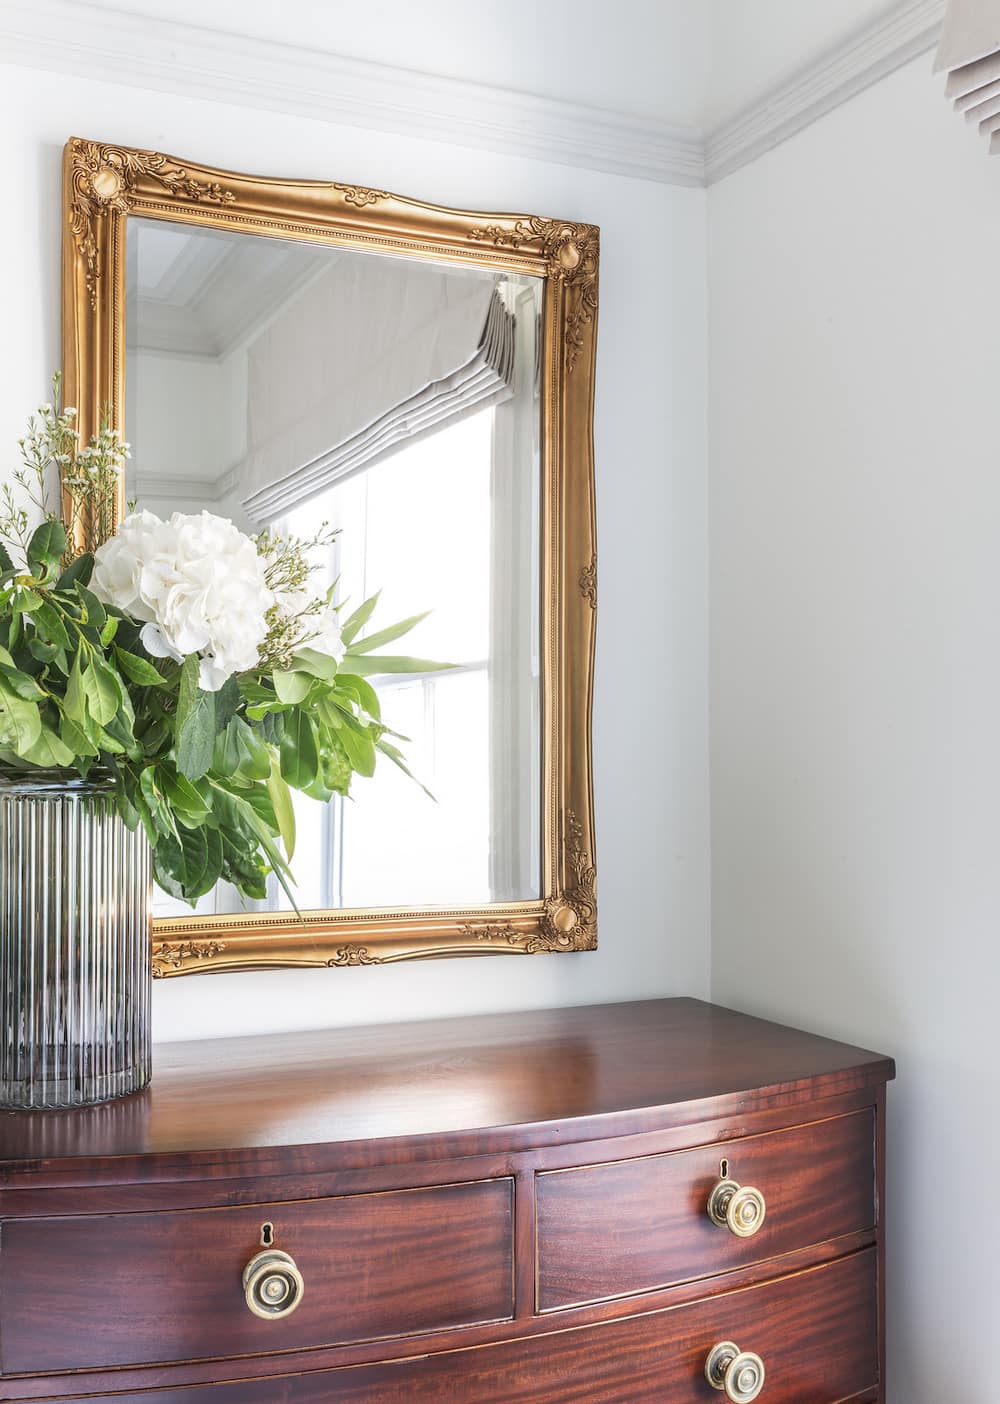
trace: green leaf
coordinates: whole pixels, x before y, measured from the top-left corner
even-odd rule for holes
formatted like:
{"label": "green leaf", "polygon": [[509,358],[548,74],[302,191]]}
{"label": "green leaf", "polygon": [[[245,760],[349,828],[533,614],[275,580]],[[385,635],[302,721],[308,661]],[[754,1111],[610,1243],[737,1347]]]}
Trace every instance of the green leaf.
{"label": "green leaf", "polygon": [[350,644],[367,622],[373,613],[378,603],[380,591],[367,600],[353,612],[341,627],[341,636],[345,644]]}
{"label": "green leaf", "polygon": [[60,736],[62,741],[72,752],[75,757],[98,757],[99,749],[96,743],[77,723],[64,713],[61,718],[60,725]]}
{"label": "green leaf", "polygon": [[10,603],[10,609],[13,614],[31,614],[38,610],[44,601],[38,592],[29,587],[18,587]]}
{"label": "green leaf", "polygon": [[66,549],[66,532],[61,522],[51,518],[38,526],[29,541],[26,553],[28,563],[35,574],[39,568],[55,569]]}
{"label": "green leaf", "polygon": [[17,573],[16,567],[5,546],[0,542],[0,582],[7,580]]}
{"label": "green leaf", "polygon": [[87,707],[92,717],[100,726],[107,726],[118,713],[121,699],[120,685],[117,676],[112,669],[97,656],[92,656],[82,675],[82,688],[87,700]]}
{"label": "green leaf", "polygon": [[115,663],[128,680],[139,686],[149,686],[162,687],[167,686],[167,680],[154,665],[138,655],[117,646],[114,650]]}
{"label": "green leaf", "polygon": [[73,765],[76,758],[74,751],[67,746],[56,733],[47,727],[43,727],[38,737],[32,745],[22,752],[23,758],[43,768],[65,768]]}
{"label": "green leaf", "polygon": [[63,711],[74,723],[82,729],[86,728],[88,717],[85,692],[83,687],[81,657],[78,652],[74,658],[73,665],[69,675],[65,696],[63,700]]}
{"label": "green leaf", "polygon": [[350,727],[345,727],[339,734],[338,739],[353,769],[364,777],[372,777],[375,769],[375,747],[371,738],[360,734]]}
{"label": "green leaf", "polygon": [[185,658],[181,671],[177,710],[176,757],[178,770],[189,779],[197,780],[211,769],[216,733],[216,693],[202,691],[199,686],[199,659],[195,654]]}
{"label": "green leaf", "polygon": [[84,622],[99,630],[103,629],[107,621],[107,614],[104,606],[98,598],[78,580],[76,584],[76,594],[84,609],[85,615]]}
{"label": "green leaf", "polygon": [[10,687],[6,679],[0,676],[0,744],[14,751],[23,758],[25,753],[37,740],[41,733],[42,725],[38,705],[20,698]]}
{"label": "green leaf", "polygon": [[34,623],[36,631],[42,638],[64,649],[70,647],[70,637],[59,611],[48,600],[40,599],[38,606],[34,613]]}
{"label": "green leaf", "polygon": [[29,701],[40,702],[45,699],[46,693],[39,687],[34,678],[17,668],[4,663],[0,663],[0,675],[5,681],[8,688],[21,698]]}
{"label": "green leaf", "polygon": [[119,617],[112,615],[108,615],[100,635],[102,645],[106,648],[112,641],[117,633],[121,621]]}
{"label": "green leaf", "polygon": [[360,657],[349,654],[342,665],[342,672],[338,674],[338,681],[343,681],[345,672],[359,677],[386,674],[426,673],[451,669],[456,665],[436,661],[392,655],[380,655],[369,657]]}
{"label": "green leaf", "polygon": [[213,768],[221,775],[232,776],[238,773],[254,780],[266,780],[270,774],[272,753],[269,747],[247,722],[238,716],[230,719],[224,731],[217,736],[214,749]]}
{"label": "green leaf", "polygon": [[297,672],[303,672],[326,681],[332,681],[338,672],[338,662],[331,656],[306,647],[302,647],[291,660],[290,669]]}
{"label": "green leaf", "polygon": [[313,684],[313,678],[307,673],[276,670],[272,674],[272,679],[277,697],[282,703],[295,705],[304,701]]}
{"label": "green leaf", "polygon": [[369,653],[373,650],[397,639],[409,632],[421,622],[428,617],[430,611],[425,611],[387,627],[351,645],[348,651],[348,657]]}
{"label": "green leaf", "polygon": [[371,717],[376,720],[381,720],[381,708],[377,692],[366,680],[356,675],[347,673],[340,675],[337,679],[336,693],[345,692],[356,699],[360,707]]}
{"label": "green leaf", "polygon": [[294,855],[296,836],[296,822],[290,789],[280,773],[280,768],[277,757],[272,756],[272,766],[266,782],[286,857],[290,862]]}
{"label": "green leaf", "polygon": [[216,701],[216,729],[218,733],[224,729],[232,717],[236,715],[242,702],[242,697],[239,685],[235,676],[230,676],[215,695]]}
{"label": "green leaf", "polygon": [[94,566],[94,556],[88,552],[84,552],[73,561],[62,574],[57,581],[54,588],[62,592],[72,592],[77,581],[85,586],[89,585]]}
{"label": "green leaf", "polygon": [[319,755],[315,731],[311,719],[305,711],[297,710],[285,714],[285,724],[279,747],[281,776],[295,788],[303,789],[316,779],[319,768]]}

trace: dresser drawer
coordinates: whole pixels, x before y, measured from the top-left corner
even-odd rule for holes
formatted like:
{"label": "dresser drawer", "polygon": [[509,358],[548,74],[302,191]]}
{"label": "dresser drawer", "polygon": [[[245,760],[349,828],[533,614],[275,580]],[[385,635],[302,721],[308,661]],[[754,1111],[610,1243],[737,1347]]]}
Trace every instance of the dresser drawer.
{"label": "dresser drawer", "polygon": [[334,1404],[540,1404],[725,1404],[726,1395],[709,1387],[704,1374],[706,1360],[715,1344],[728,1340],[762,1358],[766,1377],[759,1404],[869,1404],[877,1398],[878,1374],[875,1332],[875,1253],[866,1251],[826,1266],[677,1309],[481,1347],[349,1369],[113,1396],[114,1404]]}
{"label": "dresser drawer", "polygon": [[[536,1178],[537,1226],[537,1302],[541,1312],[631,1294],[712,1275],[874,1226],[876,1214],[874,1114],[869,1110],[785,1130],[691,1150],[575,1169],[539,1173]],[[723,1160],[730,1180],[762,1192],[766,1208],[759,1229],[743,1238],[709,1220],[707,1205],[714,1185],[719,1181]]]}
{"label": "dresser drawer", "polygon": [[[438,1187],[234,1208],[5,1221],[0,1227],[0,1300],[3,1304],[0,1367],[6,1375],[267,1353],[417,1333],[509,1318],[513,1311],[513,1181],[503,1178]],[[260,1251],[263,1223],[272,1223],[274,1246],[293,1256],[305,1284],[300,1306],[285,1318],[259,1319],[246,1305],[242,1277],[244,1265]]]}

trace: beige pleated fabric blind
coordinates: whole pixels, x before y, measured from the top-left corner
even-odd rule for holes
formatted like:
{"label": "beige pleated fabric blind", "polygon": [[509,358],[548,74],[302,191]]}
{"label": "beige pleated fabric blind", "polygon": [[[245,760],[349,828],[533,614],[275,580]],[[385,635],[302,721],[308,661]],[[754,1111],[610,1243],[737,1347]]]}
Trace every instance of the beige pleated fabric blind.
{"label": "beige pleated fabric blind", "polygon": [[515,323],[493,278],[412,260],[366,257],[342,261],[312,283],[248,349],[248,451],[244,475],[246,512],[258,523],[269,523],[411,441],[512,396]]}
{"label": "beige pleated fabric blind", "polygon": [[946,97],[952,100],[956,109],[988,139],[990,154],[1000,152],[1000,0],[949,0],[935,61],[935,72],[947,72]]}

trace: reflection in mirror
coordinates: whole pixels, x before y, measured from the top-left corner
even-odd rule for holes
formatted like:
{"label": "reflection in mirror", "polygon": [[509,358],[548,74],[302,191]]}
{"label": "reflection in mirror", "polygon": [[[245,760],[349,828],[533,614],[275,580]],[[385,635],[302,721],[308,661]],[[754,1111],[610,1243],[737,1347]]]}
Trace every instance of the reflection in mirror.
{"label": "reflection in mirror", "polygon": [[[270,526],[310,539],[324,521],[341,533],[317,563],[349,611],[377,589],[383,592],[370,631],[426,609],[432,612],[405,640],[405,652],[454,664],[448,671],[374,677],[386,723],[406,737],[406,760],[435,800],[392,767],[381,765],[374,780],[355,779],[350,798],[324,806],[297,794],[296,902],[300,909],[475,906],[533,899],[540,894],[539,499],[539,333],[542,281],[534,277],[133,218],[127,222],[126,431],[134,449],[128,497],[157,515],[210,511],[253,533]],[[289,902],[274,881],[266,903],[251,904],[223,883],[199,902],[198,913],[287,909]],[[184,915],[191,909],[157,892],[156,915]]]}

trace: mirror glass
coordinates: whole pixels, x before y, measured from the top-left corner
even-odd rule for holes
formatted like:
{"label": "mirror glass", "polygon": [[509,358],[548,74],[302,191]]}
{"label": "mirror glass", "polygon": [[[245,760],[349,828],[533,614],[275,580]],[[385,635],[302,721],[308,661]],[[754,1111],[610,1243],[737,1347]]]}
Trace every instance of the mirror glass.
{"label": "mirror glass", "polygon": [[[126,435],[133,445],[128,500],[160,516],[207,511],[230,518],[249,534],[269,527],[310,540],[324,522],[340,534],[319,556],[316,582],[333,583],[345,614],[381,589],[370,633],[426,610],[431,612],[395,650],[454,665],[444,672],[374,676],[386,724],[409,739],[401,744],[410,768],[434,798],[381,758],[374,779],[354,778],[350,798],[323,805],[296,794],[298,837],[294,865],[298,909],[457,907],[535,899],[540,895],[539,496],[539,333],[543,280],[478,268],[134,218],[127,220]],[[289,909],[288,900],[274,879],[266,903],[249,903],[224,883],[198,902],[199,914]],[[156,916],[187,915],[192,909],[157,892]]]}

